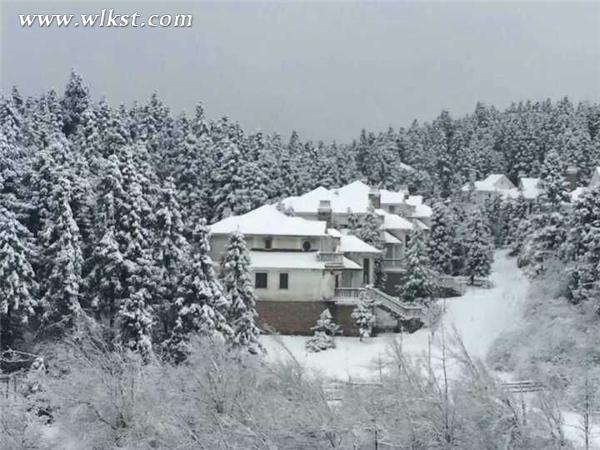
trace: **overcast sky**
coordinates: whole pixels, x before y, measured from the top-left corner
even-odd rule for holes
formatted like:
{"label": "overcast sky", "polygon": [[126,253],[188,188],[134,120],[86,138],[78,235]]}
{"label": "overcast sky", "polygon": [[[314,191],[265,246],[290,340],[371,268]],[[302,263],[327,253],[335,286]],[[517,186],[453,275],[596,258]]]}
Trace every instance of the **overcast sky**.
{"label": "overcast sky", "polygon": [[[2,10],[1,61],[1,86],[4,91],[16,83],[24,94],[36,94],[53,87],[61,92],[71,67],[81,72],[96,98],[104,96],[113,104],[146,100],[155,90],[174,112],[191,111],[196,103],[202,100],[211,119],[226,114],[249,130],[276,131],[286,136],[295,128],[303,138],[348,141],[357,136],[361,128],[376,130],[409,125],[413,119],[430,120],[444,108],[456,115],[471,111],[478,100],[504,108],[513,100],[570,97],[575,100],[600,101],[600,3],[382,3],[296,3],[102,2],[52,2],[36,3],[0,1]],[[95,13],[113,6],[121,14],[193,13],[192,29],[95,29],[20,28],[17,15],[28,13]]]}

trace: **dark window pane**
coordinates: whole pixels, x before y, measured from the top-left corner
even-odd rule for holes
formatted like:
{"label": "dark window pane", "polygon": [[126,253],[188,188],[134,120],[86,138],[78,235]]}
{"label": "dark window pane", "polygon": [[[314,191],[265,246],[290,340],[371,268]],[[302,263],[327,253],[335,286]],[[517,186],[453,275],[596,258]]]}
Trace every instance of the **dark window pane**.
{"label": "dark window pane", "polygon": [[279,288],[282,289],[288,289],[288,285],[289,277],[288,273],[280,273],[279,276]]}
{"label": "dark window pane", "polygon": [[267,273],[256,273],[255,276],[255,288],[260,289],[266,289],[267,287]]}

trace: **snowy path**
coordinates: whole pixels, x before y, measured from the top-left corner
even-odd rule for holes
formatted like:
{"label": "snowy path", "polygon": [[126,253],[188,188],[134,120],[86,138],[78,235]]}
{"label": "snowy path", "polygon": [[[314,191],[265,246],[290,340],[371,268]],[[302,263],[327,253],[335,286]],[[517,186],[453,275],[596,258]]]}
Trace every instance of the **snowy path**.
{"label": "snowy path", "polygon": [[[446,311],[443,316],[443,326],[448,330],[454,327],[462,338],[467,349],[473,357],[484,358],[492,343],[501,332],[513,326],[521,315],[521,309],[526,293],[528,282],[516,265],[515,259],[508,258],[505,251],[498,251],[491,278],[495,286],[491,289],[469,288],[463,297],[446,300]],[[320,372],[324,375],[339,379],[376,377],[379,372],[379,363],[387,358],[390,343],[395,339],[402,339],[402,346],[405,352],[414,356],[427,355],[431,333],[427,328],[408,335],[386,334],[373,338],[361,343],[358,338],[344,337],[336,338],[337,348],[321,353],[309,353],[304,348],[306,337],[296,336],[264,336],[262,341],[268,352],[268,356],[272,361],[290,357],[278,342],[283,343],[299,362],[310,369]],[[432,353],[435,355],[441,336],[439,329],[434,335]]]}

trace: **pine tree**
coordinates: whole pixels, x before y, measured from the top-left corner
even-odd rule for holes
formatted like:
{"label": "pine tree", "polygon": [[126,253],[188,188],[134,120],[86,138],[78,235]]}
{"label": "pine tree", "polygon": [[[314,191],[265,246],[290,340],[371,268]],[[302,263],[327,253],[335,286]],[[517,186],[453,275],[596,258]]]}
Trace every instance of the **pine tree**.
{"label": "pine tree", "polygon": [[251,353],[256,354],[261,347],[259,341],[260,331],[256,324],[257,315],[256,308],[256,300],[250,274],[250,261],[248,249],[243,234],[234,231],[231,235],[221,263],[221,278],[224,292],[230,303],[228,322],[233,331],[231,339],[233,346],[245,348]]}
{"label": "pine tree", "polygon": [[170,315],[171,306],[175,300],[178,287],[185,266],[189,260],[189,245],[185,235],[185,230],[180,211],[180,207],[175,196],[175,189],[172,180],[168,178],[162,191],[162,197],[159,203],[160,208],[156,213],[156,236],[152,255],[156,270],[154,283],[153,302],[155,310],[162,325],[162,332],[166,337],[173,324],[173,319]]}
{"label": "pine tree", "polygon": [[359,302],[350,315],[358,328],[360,340],[371,337],[376,321],[376,317],[374,311],[374,302],[367,291],[368,290],[363,290],[360,295]]}
{"label": "pine tree", "polygon": [[50,215],[41,234],[41,241],[43,254],[41,271],[42,287],[42,303],[44,310],[43,323],[48,333],[60,335],[73,328],[82,313],[79,297],[82,280],[82,270],[83,258],[81,249],[79,229],[73,217],[70,205],[71,196],[70,183],[66,178],[61,178],[53,191],[50,203]]}
{"label": "pine tree", "polygon": [[5,350],[13,346],[15,339],[19,337],[19,332],[28,321],[35,313],[35,309],[38,305],[36,293],[37,286],[33,269],[29,261],[33,252],[31,247],[29,233],[17,220],[14,214],[5,208],[0,208],[0,350]]}
{"label": "pine tree", "polygon": [[137,290],[127,296],[122,303],[119,312],[121,336],[120,336],[122,344],[128,349],[139,354],[147,361],[152,352],[152,342],[151,338],[153,322],[153,313],[151,308],[148,304],[144,290]]}
{"label": "pine tree", "polygon": [[573,213],[569,221],[569,228],[567,239],[562,249],[563,257],[567,265],[569,298],[575,303],[592,300],[596,301],[596,307],[600,309],[600,303],[597,299],[600,288],[600,187],[596,187],[583,195],[573,206]]}
{"label": "pine tree", "polygon": [[426,303],[431,297],[435,290],[435,281],[429,258],[429,251],[425,242],[425,238],[421,232],[413,232],[411,235],[405,258],[406,262],[404,272],[402,276],[402,284],[398,286],[401,298],[406,301]]}
{"label": "pine tree", "polygon": [[491,265],[493,261],[493,240],[488,227],[487,223],[479,209],[475,209],[471,213],[467,227],[468,232],[466,238],[466,258],[465,262],[464,275],[468,277],[470,285],[474,283],[476,277],[487,277],[491,272]]}
{"label": "pine tree", "polygon": [[325,309],[320,315],[315,326],[310,329],[314,332],[314,335],[306,341],[306,349],[311,352],[318,352],[330,349],[336,347],[334,338],[339,332],[339,326],[334,322],[329,309]]}
{"label": "pine tree", "polygon": [[73,134],[81,121],[83,112],[87,109],[90,103],[89,90],[84,84],[81,75],[75,72],[71,72],[70,78],[67,84],[64,96],[61,102],[64,113],[64,123],[63,130],[66,136]]}
{"label": "pine tree", "polygon": [[233,334],[232,330],[226,319],[230,305],[216,277],[213,267],[213,263],[209,255],[208,229],[206,225],[206,221],[202,220],[194,231],[194,244],[193,259],[180,284],[174,307],[175,325],[165,346],[172,359],[176,362],[180,362],[186,359],[189,349],[188,345],[190,334],[194,333],[207,336],[220,335],[228,339]]}
{"label": "pine tree", "polygon": [[451,275],[453,270],[453,254],[452,250],[454,238],[454,224],[449,210],[443,203],[438,202],[433,205],[430,230],[431,235],[430,239],[431,265],[434,270],[442,274],[446,274]]}

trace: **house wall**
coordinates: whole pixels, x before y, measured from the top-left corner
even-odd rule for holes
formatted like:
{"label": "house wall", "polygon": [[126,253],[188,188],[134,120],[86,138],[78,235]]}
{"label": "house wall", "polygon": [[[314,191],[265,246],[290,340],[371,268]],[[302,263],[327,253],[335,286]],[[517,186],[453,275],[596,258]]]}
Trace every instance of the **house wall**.
{"label": "house wall", "polygon": [[312,335],[313,333],[311,329],[316,323],[320,315],[325,309],[329,309],[334,321],[339,325],[344,336],[357,336],[357,329],[351,317],[352,311],[354,307],[349,305],[337,305],[332,302],[322,301],[309,302],[305,301],[296,301],[292,302],[282,301],[261,301],[257,301],[258,323],[264,330],[275,332],[282,334],[303,335]]}
{"label": "house wall", "polygon": [[[335,275],[331,272],[318,269],[256,269],[255,272],[267,273],[267,289],[254,289],[258,300],[267,301],[306,302],[327,300],[333,298],[335,290]],[[279,273],[288,273],[288,289],[279,289]],[[254,278],[254,272],[252,276]]]}
{"label": "house wall", "polygon": [[[370,266],[369,275],[370,284],[373,284],[374,280],[374,261],[375,259],[372,254],[356,253],[348,252],[343,255],[363,267],[363,260],[368,258],[370,262],[369,265]],[[353,282],[358,283],[358,284],[351,287],[359,287],[363,286],[363,270],[355,272],[358,274],[354,275]]]}
{"label": "house wall", "polygon": [[[310,242],[311,251],[320,251],[333,252],[339,244],[339,240],[330,236],[314,236],[310,237],[294,236],[289,236],[247,235],[245,239],[249,249],[265,250],[265,238],[271,237],[271,250],[294,250],[303,251],[303,245],[306,241]],[[226,248],[230,235],[218,234],[210,236],[210,243],[211,247],[210,256],[215,261],[219,261]]]}

